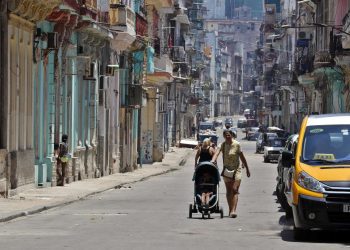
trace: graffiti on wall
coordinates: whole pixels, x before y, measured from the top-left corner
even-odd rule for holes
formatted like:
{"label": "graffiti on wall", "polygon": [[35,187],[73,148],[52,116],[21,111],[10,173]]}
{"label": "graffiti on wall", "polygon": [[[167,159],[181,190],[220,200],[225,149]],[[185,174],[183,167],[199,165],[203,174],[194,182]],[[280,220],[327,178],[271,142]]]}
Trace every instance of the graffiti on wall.
{"label": "graffiti on wall", "polygon": [[152,163],[153,161],[153,135],[152,130],[145,130],[147,131],[142,131],[141,139],[142,157],[142,163]]}
{"label": "graffiti on wall", "polygon": [[155,150],[159,151],[162,155],[163,153],[163,146],[164,142],[163,137],[163,124],[159,122],[156,122],[155,125],[154,146]]}

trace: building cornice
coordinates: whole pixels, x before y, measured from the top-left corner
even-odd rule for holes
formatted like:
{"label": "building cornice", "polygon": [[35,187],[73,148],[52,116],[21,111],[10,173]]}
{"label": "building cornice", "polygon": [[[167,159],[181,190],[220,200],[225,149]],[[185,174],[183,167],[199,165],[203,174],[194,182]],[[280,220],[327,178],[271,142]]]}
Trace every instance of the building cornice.
{"label": "building cornice", "polygon": [[61,0],[46,0],[42,1],[34,0],[23,0],[19,1],[12,1],[12,2],[8,7],[9,11],[13,14],[21,17],[29,21],[33,22],[37,22],[45,19],[54,9],[56,7],[63,1]]}

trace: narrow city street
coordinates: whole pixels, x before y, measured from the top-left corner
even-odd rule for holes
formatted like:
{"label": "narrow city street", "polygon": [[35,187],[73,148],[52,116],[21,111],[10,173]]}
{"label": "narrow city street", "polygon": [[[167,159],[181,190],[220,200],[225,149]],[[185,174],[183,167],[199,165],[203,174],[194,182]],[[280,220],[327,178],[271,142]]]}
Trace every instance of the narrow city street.
{"label": "narrow city street", "polygon": [[[228,212],[225,197],[224,185],[221,181],[220,190],[220,205],[224,207],[225,215],[221,220],[219,214],[213,214],[210,219],[202,219],[200,214],[194,214],[192,219],[188,219],[188,207],[193,198],[193,184],[191,180],[193,171],[194,151],[181,170],[150,178],[135,184],[123,186],[119,189],[114,189],[75,203],[37,214],[25,217],[2,224],[0,231],[0,241],[1,249],[148,249],[297,249],[342,249],[350,246],[347,234],[314,232],[307,242],[294,242],[292,230],[292,222],[286,222],[284,214],[280,209],[274,194],[276,170],[276,163],[263,163],[261,154],[255,154],[255,142],[242,140],[243,134],[239,132],[239,138],[251,169],[252,175],[249,179],[244,175],[238,207],[238,217],[235,219],[227,217]],[[221,129],[217,132],[221,136]],[[221,166],[221,157],[218,165]]]}

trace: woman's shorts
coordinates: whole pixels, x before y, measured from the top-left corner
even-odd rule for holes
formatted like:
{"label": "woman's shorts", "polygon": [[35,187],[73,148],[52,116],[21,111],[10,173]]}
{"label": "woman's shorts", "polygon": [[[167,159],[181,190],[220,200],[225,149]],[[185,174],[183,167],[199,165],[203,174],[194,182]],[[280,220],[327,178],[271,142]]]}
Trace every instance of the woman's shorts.
{"label": "woman's shorts", "polygon": [[242,169],[240,168],[236,170],[234,174],[233,178],[229,178],[229,177],[222,176],[225,183],[228,182],[237,181],[242,179]]}

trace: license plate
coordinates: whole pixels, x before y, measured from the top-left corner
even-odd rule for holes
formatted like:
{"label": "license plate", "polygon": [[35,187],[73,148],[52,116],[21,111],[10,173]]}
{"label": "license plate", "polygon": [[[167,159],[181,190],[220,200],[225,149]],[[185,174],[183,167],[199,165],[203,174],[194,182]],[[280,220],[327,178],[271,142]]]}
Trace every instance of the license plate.
{"label": "license plate", "polygon": [[343,212],[346,213],[350,213],[350,204],[344,204],[343,207]]}

